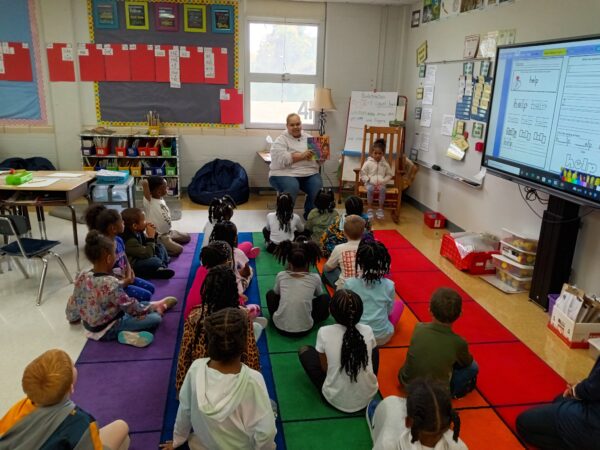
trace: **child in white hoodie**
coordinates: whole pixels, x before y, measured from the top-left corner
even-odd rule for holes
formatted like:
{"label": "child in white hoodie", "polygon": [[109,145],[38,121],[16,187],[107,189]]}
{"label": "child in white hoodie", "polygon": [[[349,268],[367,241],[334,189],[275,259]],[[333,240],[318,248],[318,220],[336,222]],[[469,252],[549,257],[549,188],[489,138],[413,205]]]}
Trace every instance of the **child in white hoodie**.
{"label": "child in white hoodie", "polygon": [[180,403],[175,423],[173,440],[162,445],[163,450],[176,448],[187,442],[191,450],[200,449],[244,449],[271,450],[276,448],[274,440],[276,432],[275,418],[262,374],[241,363],[241,354],[245,351],[248,321],[245,313],[238,308],[225,308],[207,317],[204,323],[206,329],[209,358],[198,359],[191,365],[179,394]]}
{"label": "child in white hoodie", "polygon": [[386,184],[391,180],[393,175],[391,167],[384,157],[386,145],[385,139],[377,139],[373,144],[370,155],[363,165],[360,171],[360,175],[361,181],[365,184],[367,191],[367,197],[368,209],[367,214],[370,220],[374,219],[372,207],[375,192],[378,192],[379,208],[377,209],[376,216],[379,220],[384,218],[383,206],[385,202],[386,190]]}

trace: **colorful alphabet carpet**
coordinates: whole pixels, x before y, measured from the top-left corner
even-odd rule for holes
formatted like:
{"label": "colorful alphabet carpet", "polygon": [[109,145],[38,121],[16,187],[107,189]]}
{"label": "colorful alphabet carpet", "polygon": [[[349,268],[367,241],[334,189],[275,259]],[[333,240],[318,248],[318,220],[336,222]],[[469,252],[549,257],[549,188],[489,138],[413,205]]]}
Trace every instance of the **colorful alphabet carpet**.
{"label": "colorful alphabet carpet", "polygon": [[[461,437],[470,449],[485,449],[493,442],[495,448],[511,449],[524,448],[515,433],[515,419],[520,412],[533,406],[550,402],[564,387],[565,381],[395,230],[375,231],[376,237],[386,245],[392,257],[391,279],[395,282],[397,294],[407,305],[392,340],[380,349],[379,383],[381,396],[405,395],[397,380],[398,369],[403,365],[413,328],[418,321],[429,321],[428,301],[433,291],[442,285],[456,289],[463,297],[463,313],[454,330],[466,339],[480,368],[477,390],[454,402],[462,420]],[[182,326],[183,301],[174,310],[166,314],[151,346],[141,349],[110,343],[88,341],[77,362],[80,375],[74,399],[82,408],[93,414],[101,426],[120,417],[128,422],[131,430],[132,450],[153,449],[171,437],[177,406],[174,389],[174,374]],[[258,343],[261,356],[261,365],[270,395],[278,404],[277,449],[366,449],[372,446],[363,411],[353,414],[342,413],[324,403],[302,369],[297,356],[298,348],[306,344],[315,345],[317,330],[302,338],[285,338],[268,327]],[[249,302],[261,304],[264,316],[268,316],[265,300],[266,292],[273,287],[276,274],[283,269],[265,250],[262,233],[240,233],[239,241],[253,240],[255,245],[263,248],[261,255],[252,263],[256,275],[248,290]],[[171,263],[177,274],[172,280],[157,282],[156,299],[169,294],[184,299],[196,272],[200,247],[197,234],[183,254]],[[333,323],[331,318],[323,324]]]}

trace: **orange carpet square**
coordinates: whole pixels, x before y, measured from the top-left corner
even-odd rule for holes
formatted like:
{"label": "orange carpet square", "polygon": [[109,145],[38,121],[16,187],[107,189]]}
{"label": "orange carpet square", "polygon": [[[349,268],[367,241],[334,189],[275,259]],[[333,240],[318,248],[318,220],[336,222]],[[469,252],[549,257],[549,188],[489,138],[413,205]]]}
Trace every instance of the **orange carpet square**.
{"label": "orange carpet square", "polygon": [[408,346],[415,326],[418,320],[409,308],[405,306],[404,310],[400,319],[396,325],[394,335],[390,341],[382,347],[389,347]]}
{"label": "orange carpet square", "polygon": [[461,423],[460,438],[463,440],[470,450],[477,450],[500,449],[504,450],[521,449],[525,448],[511,431],[491,408],[475,409],[463,410],[459,412]]}

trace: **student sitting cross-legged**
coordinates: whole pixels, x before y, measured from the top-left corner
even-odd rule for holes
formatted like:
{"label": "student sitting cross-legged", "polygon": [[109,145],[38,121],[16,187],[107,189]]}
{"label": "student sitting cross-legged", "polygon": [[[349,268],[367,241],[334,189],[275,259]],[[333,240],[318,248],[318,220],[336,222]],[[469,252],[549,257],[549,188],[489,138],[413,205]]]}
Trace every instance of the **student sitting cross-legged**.
{"label": "student sitting cross-legged", "polygon": [[224,308],[207,317],[204,322],[206,332],[207,354],[200,359],[195,360],[188,370],[179,393],[179,407],[175,423],[173,441],[161,446],[165,449],[177,448],[187,442],[191,450],[202,449],[256,449],[260,450],[275,449],[274,439],[276,434],[275,418],[264,380],[261,373],[246,366],[242,361],[242,355],[247,349],[248,322],[247,316],[240,308]]}
{"label": "student sitting cross-legged", "polygon": [[452,324],[460,317],[462,306],[462,299],[457,292],[449,288],[439,288],[434,292],[430,301],[430,309],[433,319],[431,323],[418,323],[413,332],[405,363],[399,373],[399,381],[405,386],[415,379],[421,377],[427,377],[445,383],[449,383],[451,393],[454,398],[463,397],[475,388],[478,371],[478,366],[469,351],[467,341],[452,331]]}
{"label": "student sitting cross-legged", "polygon": [[22,387],[27,397],[14,404],[0,421],[0,448],[20,450],[36,449],[43,450],[70,450],[74,449],[105,450],[127,450],[129,446],[128,425],[122,420],[117,420],[99,429],[94,418],[69,400],[77,381],[77,370],[68,354],[60,349],[53,349],[45,352],[28,364],[24,371],[22,379]]}
{"label": "student sitting cross-legged", "polygon": [[341,289],[336,292],[331,300],[330,311],[337,324],[321,327],[317,333],[316,347],[304,346],[299,349],[299,359],[309,378],[328,403],[340,411],[351,413],[365,408],[378,390],[377,372],[379,359],[374,336],[370,327],[359,323],[363,310],[362,301],[357,294],[349,290]]}
{"label": "student sitting cross-legged", "polygon": [[385,246],[381,243],[368,236],[360,241],[356,255],[356,262],[357,270],[363,274],[359,277],[346,279],[344,287],[357,293],[363,301],[364,311],[360,322],[370,326],[373,330],[378,346],[386,344],[394,334],[396,325],[400,318],[404,308],[404,302],[395,299],[395,285],[393,281],[384,277],[389,273],[391,258]]}
{"label": "student sitting cross-legged", "polygon": [[287,264],[287,270],[278,273],[272,290],[268,291],[266,295],[267,306],[276,330],[283,334],[291,337],[304,335],[310,332],[314,324],[324,321],[329,315],[329,296],[323,292],[320,276],[316,273],[309,272],[310,266],[315,266],[320,256],[320,251],[318,246],[315,242],[302,240],[298,242],[292,242],[287,240],[280,243],[275,250],[275,255],[280,263]]}
{"label": "student sitting cross-legged", "polygon": [[360,275],[357,271],[356,264],[356,253],[365,229],[365,220],[356,215],[350,215],[345,218],[344,225],[344,234],[347,238],[347,241],[336,246],[331,253],[329,258],[323,268],[323,281],[328,285],[336,289],[343,288],[346,279]]}

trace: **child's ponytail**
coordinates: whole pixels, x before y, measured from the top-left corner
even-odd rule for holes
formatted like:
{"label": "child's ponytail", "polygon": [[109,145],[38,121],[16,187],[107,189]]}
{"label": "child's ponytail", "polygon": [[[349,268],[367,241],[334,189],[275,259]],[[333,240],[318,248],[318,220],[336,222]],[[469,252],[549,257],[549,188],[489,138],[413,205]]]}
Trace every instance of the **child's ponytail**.
{"label": "child's ponytail", "polygon": [[289,240],[285,240],[280,243],[275,250],[274,254],[279,263],[284,265],[288,263],[294,268],[299,269],[307,268],[311,265],[315,267],[321,255],[321,251],[318,245],[314,241],[299,240],[292,242]]}
{"label": "child's ponytail", "polygon": [[342,342],[340,371],[344,370],[352,382],[357,382],[357,377],[361,369],[366,369],[369,359],[367,346],[362,335],[356,327],[363,313],[363,304],[359,295],[349,290],[341,289],[336,291],[331,301],[330,308],[331,314],[338,323],[346,327]]}
{"label": "child's ponytail", "polygon": [[360,241],[356,255],[356,267],[357,273],[362,271],[362,277],[366,282],[371,284],[382,279],[385,275],[389,273],[391,264],[391,257],[386,247],[380,242],[368,236]]}

